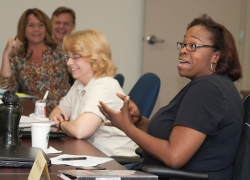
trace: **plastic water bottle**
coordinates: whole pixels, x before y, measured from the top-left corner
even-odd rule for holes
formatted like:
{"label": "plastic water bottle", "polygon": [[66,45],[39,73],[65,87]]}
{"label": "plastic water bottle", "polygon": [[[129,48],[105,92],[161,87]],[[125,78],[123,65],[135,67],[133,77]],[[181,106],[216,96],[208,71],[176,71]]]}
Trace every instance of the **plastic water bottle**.
{"label": "plastic water bottle", "polygon": [[22,113],[22,108],[23,107],[18,104],[19,100],[18,96],[16,95],[15,91],[8,90],[4,92],[4,96],[2,98],[2,104],[0,104],[0,145],[20,145],[19,132],[19,124]]}

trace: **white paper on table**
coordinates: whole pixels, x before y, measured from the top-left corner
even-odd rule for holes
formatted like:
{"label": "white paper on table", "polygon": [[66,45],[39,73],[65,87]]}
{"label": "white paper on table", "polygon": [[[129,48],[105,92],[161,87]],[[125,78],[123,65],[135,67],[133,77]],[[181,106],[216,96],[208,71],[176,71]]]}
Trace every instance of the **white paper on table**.
{"label": "white paper on table", "polygon": [[[113,160],[112,158],[106,158],[98,157],[83,155],[74,155],[64,154],[56,157],[50,158],[52,164],[61,164],[73,166],[95,166],[99,164],[100,164]],[[62,158],[72,158],[75,157],[86,157],[86,159],[84,160],[75,160],[65,161],[59,160]]]}
{"label": "white paper on table", "polygon": [[57,150],[51,146],[46,150],[46,154],[52,154],[57,153],[61,153],[62,151]]}
{"label": "white paper on table", "polygon": [[47,123],[53,125],[56,123],[54,121],[50,121],[49,118],[39,118],[35,117],[32,113],[30,116],[26,116],[22,115],[19,123],[19,127],[22,128],[27,127],[31,127],[31,124],[34,123]]}

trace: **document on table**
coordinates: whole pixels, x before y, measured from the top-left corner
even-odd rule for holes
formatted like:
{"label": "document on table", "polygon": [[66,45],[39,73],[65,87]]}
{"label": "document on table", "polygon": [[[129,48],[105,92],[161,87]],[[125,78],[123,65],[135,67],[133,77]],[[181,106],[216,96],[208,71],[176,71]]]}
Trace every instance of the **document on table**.
{"label": "document on table", "polygon": [[[59,156],[51,158],[50,159],[52,164],[61,164],[73,166],[95,166],[99,164],[100,164],[113,160],[112,158],[108,158],[98,157],[83,155],[74,155],[64,154]],[[86,159],[82,160],[68,160],[63,161],[60,159],[65,158],[76,158],[79,157],[86,157]]]}
{"label": "document on table", "polygon": [[29,116],[26,116],[22,115],[20,120],[19,127],[20,128],[31,127],[31,124],[34,123],[47,123],[51,125],[54,125],[55,123],[54,121],[50,121],[49,118],[36,118],[33,113]]}

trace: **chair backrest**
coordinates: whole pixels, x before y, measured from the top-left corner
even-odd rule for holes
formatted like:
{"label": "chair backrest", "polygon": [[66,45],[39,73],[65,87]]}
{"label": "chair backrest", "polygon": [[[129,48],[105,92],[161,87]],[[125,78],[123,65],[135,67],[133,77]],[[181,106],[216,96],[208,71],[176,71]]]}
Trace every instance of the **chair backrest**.
{"label": "chair backrest", "polygon": [[250,94],[243,99],[244,110],[245,110],[244,124],[242,132],[240,145],[236,158],[234,165],[234,173],[233,180],[249,180],[250,178]]}
{"label": "chair backrest", "polygon": [[152,73],[146,73],[140,77],[131,90],[128,95],[129,95],[131,100],[133,100],[138,107],[142,115],[148,118],[149,118],[154,107],[157,99],[160,87],[160,79],[156,74]]}
{"label": "chair backrest", "polygon": [[[248,95],[243,99],[243,103],[245,112],[245,117],[247,116],[250,111],[250,94]],[[246,121],[246,118],[245,119],[244,121]]]}
{"label": "chair backrest", "polygon": [[121,87],[123,87],[124,81],[125,79],[123,75],[121,74],[116,74],[116,76],[114,77],[119,83]]}

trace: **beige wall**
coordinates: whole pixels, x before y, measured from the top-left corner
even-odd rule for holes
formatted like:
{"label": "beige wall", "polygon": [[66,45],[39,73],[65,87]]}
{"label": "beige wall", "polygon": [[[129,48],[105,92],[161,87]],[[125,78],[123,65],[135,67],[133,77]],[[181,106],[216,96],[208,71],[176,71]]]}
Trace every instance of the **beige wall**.
{"label": "beige wall", "polygon": [[250,0],[211,0],[207,1],[203,0],[190,0],[186,1],[180,0],[146,0],[145,7],[146,7],[145,14],[145,27],[144,31],[145,37],[152,34],[156,36],[160,39],[164,39],[165,43],[158,43],[154,45],[150,45],[144,41],[143,46],[143,56],[142,71],[143,73],[151,71],[157,74],[161,80],[161,87],[159,95],[153,114],[161,107],[168,104],[171,99],[191,80],[179,76],[177,68],[178,60],[178,51],[176,47],[176,41],[182,41],[188,24],[191,20],[204,13],[206,13],[216,21],[222,24],[231,32],[235,39],[243,69],[243,79],[235,83],[239,91],[245,89],[249,89],[249,76],[250,72],[249,51],[250,48],[249,43],[249,31],[250,17],[249,12]]}
{"label": "beige wall", "polygon": [[240,0],[242,1],[241,14],[240,34],[239,35],[239,54],[241,61],[242,59],[243,77],[242,82],[239,87],[242,90],[250,90],[250,0]]}
{"label": "beige wall", "polygon": [[[1,56],[8,39],[15,37],[17,24],[19,18],[26,9],[35,7],[42,10],[50,17],[53,11],[59,6],[66,6],[75,10],[76,14],[76,30],[80,30],[88,28],[96,29],[102,32],[106,35],[110,42],[113,54],[113,58],[115,63],[118,68],[118,73],[124,74],[125,78],[124,89],[127,94],[129,91],[139,77],[141,72],[140,70],[141,64],[142,49],[141,45],[143,30],[144,0],[70,0],[0,0],[0,24],[1,28],[0,41],[0,52]],[[2,60],[0,59],[0,65]]]}

